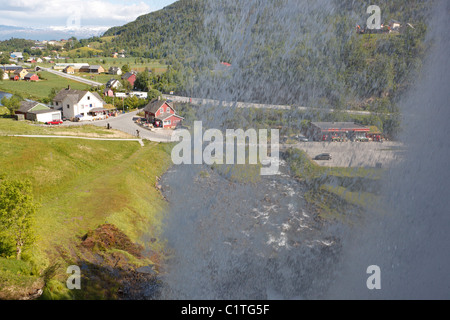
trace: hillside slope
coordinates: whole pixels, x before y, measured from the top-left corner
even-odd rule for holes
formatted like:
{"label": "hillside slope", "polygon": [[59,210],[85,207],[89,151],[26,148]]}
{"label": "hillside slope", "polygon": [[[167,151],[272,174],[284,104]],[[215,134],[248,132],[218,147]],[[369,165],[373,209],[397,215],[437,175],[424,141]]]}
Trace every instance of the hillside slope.
{"label": "hillside slope", "polygon": [[[0,245],[0,299],[19,299],[31,293],[29,289],[46,284],[43,296],[47,299],[118,299],[118,288],[123,285],[113,275],[120,272],[125,279],[135,268],[152,265],[157,271],[163,247],[159,234],[166,204],[160,192],[155,188],[156,178],[166,172],[170,157],[167,146],[151,143],[142,148],[138,143],[130,143],[77,140],[0,137],[0,177],[16,180],[30,179],[33,187],[35,200],[41,204],[36,219],[37,244],[24,252],[23,260],[12,265],[7,248]],[[84,266],[82,282],[83,290],[79,292],[68,292],[65,287],[66,269],[69,265]],[[105,239],[105,235],[112,239],[116,238],[118,242]]]}

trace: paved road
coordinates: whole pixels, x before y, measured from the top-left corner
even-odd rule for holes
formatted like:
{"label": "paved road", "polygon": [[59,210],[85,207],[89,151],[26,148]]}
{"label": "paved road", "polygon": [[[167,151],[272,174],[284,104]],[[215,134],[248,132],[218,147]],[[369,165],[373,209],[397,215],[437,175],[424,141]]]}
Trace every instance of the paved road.
{"label": "paved road", "polygon": [[[175,102],[186,103],[190,103],[200,105],[220,106],[227,107],[247,108],[262,109],[287,110],[295,109],[302,111],[309,111],[331,113],[335,112],[340,110],[330,109],[326,109],[310,108],[299,106],[294,107],[286,105],[259,104],[255,103],[239,102],[230,102],[214,100],[210,99],[194,98],[178,96],[170,95],[162,95],[165,99],[174,101]],[[377,114],[370,112],[364,111],[342,110],[341,112],[354,115],[368,115]]]}
{"label": "paved road", "polygon": [[106,120],[97,121],[91,122],[75,123],[71,122],[65,122],[62,126],[72,126],[89,125],[93,125],[106,128],[109,123],[112,129],[119,130],[123,132],[127,133],[133,136],[137,136],[137,131],[139,131],[139,138],[155,142],[162,142],[164,143],[171,142],[171,138],[173,131],[169,130],[161,130],[151,131],[143,128],[139,126],[135,123],[133,119],[136,118],[139,111],[135,111],[133,112],[119,115],[118,117],[113,117]]}
{"label": "paved road", "polygon": [[48,68],[41,67],[40,66],[41,70],[60,76],[69,79],[86,84],[92,86],[101,86],[105,84],[101,83],[76,76],[64,73],[62,71],[58,71]]}
{"label": "paved road", "polygon": [[375,167],[379,162],[384,167],[390,167],[392,164],[402,160],[403,156],[403,145],[397,142],[386,142],[382,143],[372,142],[367,143],[359,142],[346,142],[342,143],[334,142],[306,142],[293,145],[293,147],[303,150],[313,159],[318,155],[324,153],[329,153],[332,157],[332,161],[316,161],[319,165],[327,167]]}
{"label": "paved road", "polygon": [[142,139],[117,139],[111,138],[113,139],[101,138],[89,138],[85,137],[65,136],[45,135],[11,135],[14,137],[35,138],[62,139],[79,139],[84,140],[105,141],[109,141],[130,142],[139,142],[141,146],[144,146]]}

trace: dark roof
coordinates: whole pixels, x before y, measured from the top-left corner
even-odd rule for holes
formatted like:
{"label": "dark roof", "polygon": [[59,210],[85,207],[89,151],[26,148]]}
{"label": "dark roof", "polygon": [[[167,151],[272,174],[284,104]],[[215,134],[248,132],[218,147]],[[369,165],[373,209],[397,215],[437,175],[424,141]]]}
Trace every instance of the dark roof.
{"label": "dark roof", "polygon": [[24,69],[20,66],[17,66],[8,65],[4,66],[0,66],[0,70],[1,69],[5,71],[10,71],[20,69]]}
{"label": "dark roof", "polygon": [[135,75],[135,74],[131,72],[129,72],[125,73],[122,77],[122,79],[128,79],[132,76]]}
{"label": "dark roof", "polygon": [[156,113],[164,104],[168,104],[173,110],[175,110],[172,105],[168,102],[164,100],[155,100],[157,99],[153,100],[144,108],[144,111],[146,111],[150,113],[156,114]]}
{"label": "dark roof", "polygon": [[113,79],[109,80],[106,84],[107,89],[108,88],[112,86],[116,81],[120,83],[119,80],[115,79]]}
{"label": "dark roof", "polygon": [[93,65],[88,68],[90,69],[99,69],[102,67],[99,65]]}
{"label": "dark roof", "polygon": [[17,111],[22,113],[26,113],[40,103],[32,101],[22,101],[20,107]]}
{"label": "dark roof", "polygon": [[321,130],[326,131],[351,131],[362,130],[367,131],[371,130],[369,128],[355,123],[349,122],[313,122],[312,124]]}
{"label": "dark roof", "polygon": [[30,78],[36,74],[30,73],[29,73],[24,77],[26,78]]}
{"label": "dark roof", "polygon": [[[54,101],[61,102],[67,97],[68,97],[75,103],[79,102],[89,91],[85,91],[68,89],[63,89],[57,94],[53,100]],[[101,97],[97,92],[92,92],[93,95],[97,98],[104,103],[105,103]]]}

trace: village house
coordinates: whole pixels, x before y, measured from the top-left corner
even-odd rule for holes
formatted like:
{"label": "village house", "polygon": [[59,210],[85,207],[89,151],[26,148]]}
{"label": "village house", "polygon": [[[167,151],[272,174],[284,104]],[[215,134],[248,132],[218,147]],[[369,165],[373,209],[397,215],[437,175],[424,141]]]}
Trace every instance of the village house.
{"label": "village house", "polygon": [[105,73],[105,69],[102,66],[98,65],[93,65],[91,66],[85,66],[82,68],[80,68],[80,72],[83,72],[96,74]]}
{"label": "village house", "polygon": [[176,112],[172,104],[166,101],[155,99],[148,104],[144,109],[145,115],[146,120],[155,127],[158,128],[173,129],[177,127],[184,119],[176,114]]}
{"label": "village house", "polygon": [[17,115],[23,115],[25,119],[31,121],[35,121],[45,123],[57,120],[61,120],[61,112],[57,110],[52,109],[40,103],[32,101],[22,101],[19,109],[14,113]]}
{"label": "village house", "polygon": [[129,72],[127,73],[122,76],[122,80],[125,80],[129,82],[134,89],[134,84],[136,80],[136,74],[133,72]]}
{"label": "village house", "polygon": [[39,79],[38,75],[32,73],[28,73],[24,78],[24,80],[29,81],[38,81]]}
{"label": "village house", "polygon": [[24,80],[25,76],[29,73],[28,72],[26,69],[20,68],[18,69],[16,69],[12,75],[10,77],[11,80],[16,80],[14,81],[20,80]]}
{"label": "village house", "polygon": [[104,107],[105,102],[102,99],[98,93],[87,91],[73,90],[69,87],[60,91],[53,100],[53,108],[56,109],[61,110],[64,117],[73,121],[91,121],[95,118],[106,117],[107,111]]}
{"label": "village house", "polygon": [[75,69],[71,66],[68,66],[63,69],[63,73],[69,74],[73,74],[75,73]]}
{"label": "village house", "polygon": [[106,88],[103,92],[104,96],[113,97],[114,97],[114,91],[110,88]]}
{"label": "village house", "polygon": [[119,80],[115,79],[110,79],[106,84],[106,88],[116,89],[116,90],[121,88],[122,86],[121,82]]}
{"label": "village house", "polygon": [[116,75],[122,75],[123,73],[120,67],[111,67],[108,72],[109,74]]}
{"label": "village house", "polygon": [[396,20],[390,20],[389,25],[390,30],[393,31],[398,31],[401,27],[401,22],[400,22]]}
{"label": "village house", "polygon": [[12,52],[10,55],[11,58],[14,59],[18,59],[23,60],[24,56],[23,58],[23,53],[21,52]]}

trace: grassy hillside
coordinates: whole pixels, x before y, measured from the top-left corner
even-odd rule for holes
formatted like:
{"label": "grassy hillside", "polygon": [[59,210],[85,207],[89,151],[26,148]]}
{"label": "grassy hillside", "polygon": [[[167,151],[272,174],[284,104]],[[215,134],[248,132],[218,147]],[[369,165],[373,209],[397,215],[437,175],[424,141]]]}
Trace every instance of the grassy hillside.
{"label": "grassy hillside", "polygon": [[65,88],[69,85],[74,89],[79,90],[89,90],[90,86],[65,78],[43,71],[39,72],[44,79],[37,82],[17,81],[12,81],[6,80],[0,81],[0,91],[19,94],[24,98],[29,99],[37,100],[41,100],[48,97],[54,87],[58,91]]}
{"label": "grassy hillside", "polygon": [[[44,298],[116,299],[120,279],[114,278],[111,273],[120,273],[129,268],[153,265],[157,271],[164,245],[159,239],[161,224],[166,204],[162,196],[155,187],[156,178],[166,171],[170,162],[169,146],[148,142],[144,148],[137,143],[73,140],[15,138],[11,137],[0,137],[0,176],[12,179],[29,179],[33,186],[34,197],[41,205],[36,218],[38,240],[35,246],[24,253],[24,261],[13,262],[0,254],[0,298],[20,298],[46,283]],[[83,271],[82,290],[76,293],[67,291],[64,285],[66,279],[65,268],[72,264],[86,267]],[[109,242],[103,243],[93,230],[106,225],[102,230],[122,241],[113,245]],[[152,253],[148,256],[143,254],[144,248]],[[98,268],[109,268],[97,274]],[[90,245],[86,245],[87,233]],[[150,242],[145,239],[155,239]]]}

